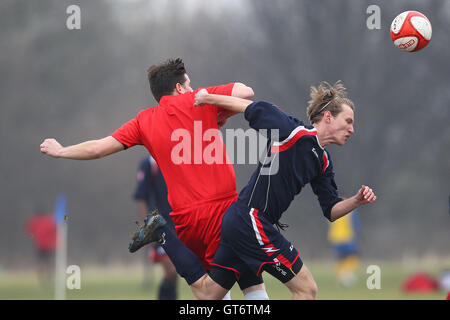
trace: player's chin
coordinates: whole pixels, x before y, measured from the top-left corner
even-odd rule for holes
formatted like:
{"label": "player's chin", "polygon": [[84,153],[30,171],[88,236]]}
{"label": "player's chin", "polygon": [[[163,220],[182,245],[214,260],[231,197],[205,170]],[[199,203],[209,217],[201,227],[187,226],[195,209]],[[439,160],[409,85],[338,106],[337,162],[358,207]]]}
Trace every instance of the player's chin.
{"label": "player's chin", "polygon": [[350,136],[344,136],[342,139],[342,144],[340,145],[344,145],[346,143]]}

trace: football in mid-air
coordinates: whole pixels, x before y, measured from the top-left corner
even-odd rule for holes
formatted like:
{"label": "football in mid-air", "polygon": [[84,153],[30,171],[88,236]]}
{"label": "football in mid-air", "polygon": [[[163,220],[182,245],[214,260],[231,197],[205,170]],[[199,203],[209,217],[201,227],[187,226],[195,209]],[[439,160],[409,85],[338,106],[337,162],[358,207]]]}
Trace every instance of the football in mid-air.
{"label": "football in mid-air", "polygon": [[405,11],[397,16],[393,21],[391,25],[390,32],[391,38],[395,46],[403,51],[412,52],[420,50],[427,46],[431,39],[432,33],[432,27],[430,22],[425,15],[416,11]]}

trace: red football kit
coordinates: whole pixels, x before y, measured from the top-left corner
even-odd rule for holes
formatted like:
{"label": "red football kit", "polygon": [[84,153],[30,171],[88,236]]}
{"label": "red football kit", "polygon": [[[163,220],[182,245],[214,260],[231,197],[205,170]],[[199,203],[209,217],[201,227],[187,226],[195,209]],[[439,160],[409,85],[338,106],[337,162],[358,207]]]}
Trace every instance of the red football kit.
{"label": "red football kit", "polygon": [[[224,144],[218,130],[218,122],[222,124],[231,113],[216,106],[211,105],[195,106],[195,94],[201,89],[179,95],[168,95],[162,97],[158,106],[141,111],[135,118],[127,122],[114,132],[111,136],[120,142],[127,148],[137,145],[144,145],[157,162],[165,179],[168,190],[168,200],[173,210],[170,215],[175,225],[178,237],[201,259],[204,266],[209,270],[211,261],[218,247],[220,238],[220,226],[223,214],[226,210],[237,198],[234,168],[228,158]],[[206,88],[210,94],[231,95],[234,83]]]}
{"label": "red football kit", "polygon": [[56,235],[57,233],[53,215],[51,214],[46,214],[44,215],[36,215],[31,217],[27,222],[26,228],[29,234],[33,237],[37,250],[42,251],[54,251],[56,247]]}

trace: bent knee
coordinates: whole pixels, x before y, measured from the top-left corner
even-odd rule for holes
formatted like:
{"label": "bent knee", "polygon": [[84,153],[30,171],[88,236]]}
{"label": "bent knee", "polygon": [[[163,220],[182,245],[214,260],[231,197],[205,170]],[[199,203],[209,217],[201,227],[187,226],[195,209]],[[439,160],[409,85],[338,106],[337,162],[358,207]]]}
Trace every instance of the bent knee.
{"label": "bent knee", "polygon": [[204,290],[193,290],[194,295],[195,295],[198,300],[223,300],[226,295],[228,291],[224,289],[220,288],[201,288]]}
{"label": "bent knee", "polygon": [[206,275],[194,283],[190,286],[192,291],[198,300],[219,300],[223,299],[226,294],[227,294],[228,290],[223,288],[218,284],[213,281],[208,275]]}
{"label": "bent knee", "polygon": [[291,291],[293,295],[293,299],[304,299],[311,300],[316,299],[318,292],[318,288],[316,283],[312,275],[306,267],[307,266],[303,266],[301,270],[293,279],[286,283],[286,285]]}
{"label": "bent knee", "polygon": [[313,279],[311,282],[300,287],[296,288],[293,290],[291,290],[293,294],[293,298],[295,299],[308,300],[315,300],[317,296],[318,292],[318,288],[317,285]]}
{"label": "bent knee", "polygon": [[313,280],[309,287],[307,288],[306,293],[306,294],[310,300],[315,300],[317,297],[318,291],[318,287],[314,280]]}
{"label": "bent knee", "polygon": [[194,294],[198,300],[222,300],[224,297],[224,295],[219,294],[212,292],[194,292]]}

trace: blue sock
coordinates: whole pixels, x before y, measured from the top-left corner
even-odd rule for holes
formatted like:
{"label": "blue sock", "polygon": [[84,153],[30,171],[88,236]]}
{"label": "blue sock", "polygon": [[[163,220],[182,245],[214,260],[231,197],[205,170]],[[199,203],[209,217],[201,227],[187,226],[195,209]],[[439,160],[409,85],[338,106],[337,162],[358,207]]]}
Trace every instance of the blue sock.
{"label": "blue sock", "polygon": [[206,272],[200,260],[176,235],[172,230],[166,226],[161,227],[156,230],[157,235],[161,238],[160,244],[164,249],[174,265],[178,274],[184,278],[189,286],[203,276]]}

